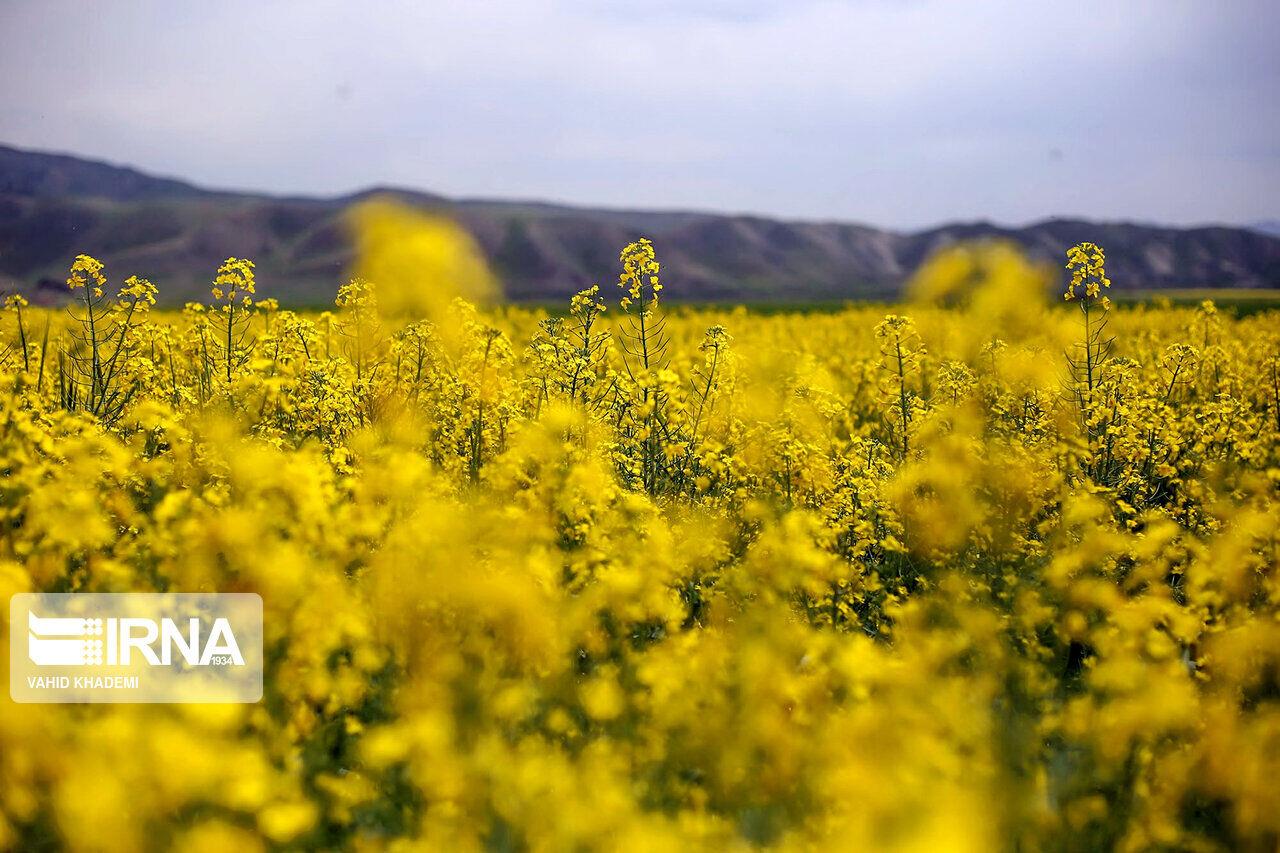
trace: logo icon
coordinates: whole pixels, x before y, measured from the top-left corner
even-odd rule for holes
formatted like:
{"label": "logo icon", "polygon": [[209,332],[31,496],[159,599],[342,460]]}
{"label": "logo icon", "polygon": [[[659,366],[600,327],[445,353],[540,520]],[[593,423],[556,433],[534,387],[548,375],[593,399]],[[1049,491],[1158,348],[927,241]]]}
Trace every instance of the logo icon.
{"label": "logo icon", "polygon": [[33,663],[39,666],[74,666],[97,665],[102,663],[102,618],[39,617],[33,610],[29,613],[28,656]]}

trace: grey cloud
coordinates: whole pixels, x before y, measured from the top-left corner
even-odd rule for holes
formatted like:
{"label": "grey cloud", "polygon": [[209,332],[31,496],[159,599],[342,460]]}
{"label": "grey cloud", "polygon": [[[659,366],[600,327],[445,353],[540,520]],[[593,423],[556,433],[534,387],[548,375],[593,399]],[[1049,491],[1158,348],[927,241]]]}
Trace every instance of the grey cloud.
{"label": "grey cloud", "polygon": [[1268,2],[980,3],[673,0],[644,5],[537,0],[497,4],[282,2],[100,4],[25,0],[0,6],[0,141],[81,153],[222,186],[289,192],[336,193],[375,183],[398,183],[450,194],[531,197],[609,205],[707,208],[916,226],[959,217],[1015,222],[1057,214],[1174,222],[1247,221],[1275,216],[1280,182],[1280,51],[1280,7]]}

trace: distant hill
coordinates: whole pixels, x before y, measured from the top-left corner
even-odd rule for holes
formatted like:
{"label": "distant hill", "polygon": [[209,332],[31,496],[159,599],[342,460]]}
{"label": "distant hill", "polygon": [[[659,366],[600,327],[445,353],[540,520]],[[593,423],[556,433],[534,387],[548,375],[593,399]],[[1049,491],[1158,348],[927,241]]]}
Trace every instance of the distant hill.
{"label": "distant hill", "polygon": [[784,221],[758,217],[682,212],[606,210],[539,203],[455,199],[399,189],[372,190],[340,198],[285,197],[206,190],[185,182],[69,156],[0,148],[0,290],[21,290],[46,299],[61,296],[68,263],[78,251],[103,258],[114,281],[134,273],[152,278],[169,304],[204,295],[216,265],[231,254],[256,261],[264,291],[288,303],[317,305],[329,302],[352,256],[341,213],[355,200],[383,191],[416,206],[452,216],[476,236],[514,301],[559,300],[594,282],[612,282],[619,248],[640,235],[655,239],[673,298],[695,301],[818,301],[892,296],[928,254],[960,239],[1005,238],[1022,245],[1031,255],[1059,264],[1068,245],[1084,240],[1098,242],[1107,250],[1109,272],[1118,289],[1280,287],[1280,237],[1248,229],[1224,227],[1176,228],[1054,219],[1019,228],[1004,228],[983,222],[951,224],[910,234],[845,223]]}

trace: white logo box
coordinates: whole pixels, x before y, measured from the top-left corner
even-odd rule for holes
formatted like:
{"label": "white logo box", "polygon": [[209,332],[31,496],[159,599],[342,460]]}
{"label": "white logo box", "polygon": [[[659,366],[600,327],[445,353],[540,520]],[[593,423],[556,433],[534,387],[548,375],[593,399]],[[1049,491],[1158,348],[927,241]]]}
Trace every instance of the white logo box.
{"label": "white logo box", "polygon": [[32,593],[15,595],[10,599],[9,632],[10,696],[17,703],[254,703],[263,696],[262,599],[253,593]]}

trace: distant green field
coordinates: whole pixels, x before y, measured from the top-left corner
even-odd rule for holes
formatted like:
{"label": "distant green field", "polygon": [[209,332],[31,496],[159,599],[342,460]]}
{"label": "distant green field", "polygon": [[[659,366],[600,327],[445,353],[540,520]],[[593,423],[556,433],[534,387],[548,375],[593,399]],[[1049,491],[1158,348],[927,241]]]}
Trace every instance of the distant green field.
{"label": "distant green field", "polygon": [[1196,305],[1207,299],[1212,300],[1219,308],[1230,311],[1239,316],[1247,316],[1264,311],[1280,309],[1280,289],[1225,288],[1221,289],[1181,289],[1124,291],[1111,294],[1116,302],[1126,305],[1145,304],[1158,305],[1167,304],[1175,306]]}

